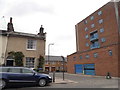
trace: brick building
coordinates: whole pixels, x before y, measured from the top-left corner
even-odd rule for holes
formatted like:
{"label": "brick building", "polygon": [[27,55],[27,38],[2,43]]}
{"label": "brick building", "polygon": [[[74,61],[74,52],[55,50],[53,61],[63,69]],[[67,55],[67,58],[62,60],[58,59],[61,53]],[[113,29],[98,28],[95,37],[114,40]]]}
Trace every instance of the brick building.
{"label": "brick building", "polygon": [[119,54],[120,48],[120,8],[120,1],[118,2],[109,2],[105,5],[100,8],[90,15],[80,22],[76,24],[76,52],[70,55],[68,55],[67,60],[68,58],[67,66],[68,70],[67,68],[68,73],[79,73],[87,75],[92,75],[105,76],[108,72],[112,75],[111,76],[117,77],[119,76],[120,78],[120,71],[119,73],[120,65],[120,52]]}
{"label": "brick building", "polygon": [[48,56],[46,56],[45,59],[45,71],[48,71],[53,72],[54,71],[59,72],[63,71],[63,65],[64,65],[64,71],[67,71],[67,59],[65,58],[64,64],[63,62],[63,60],[61,56],[49,56],[49,60],[48,61]]}
{"label": "brick building", "polygon": [[13,51],[16,52],[22,52],[24,55],[23,62],[23,66],[31,68],[37,68],[38,66],[38,59],[41,54],[44,58],[45,56],[45,49],[46,37],[46,33],[44,33],[44,28],[41,26],[38,34],[34,34],[19,32],[14,31],[13,23],[12,22],[12,18],[10,18],[10,22],[8,23],[7,30],[0,30],[0,65],[4,65],[3,64],[7,66],[16,66],[15,63],[15,59],[8,54],[8,53]]}

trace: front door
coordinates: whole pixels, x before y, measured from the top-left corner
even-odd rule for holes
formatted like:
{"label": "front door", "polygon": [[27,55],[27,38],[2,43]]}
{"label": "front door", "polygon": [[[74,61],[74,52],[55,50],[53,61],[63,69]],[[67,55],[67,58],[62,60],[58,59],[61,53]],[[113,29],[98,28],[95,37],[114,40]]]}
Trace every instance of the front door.
{"label": "front door", "polygon": [[13,66],[14,59],[7,59],[6,64],[6,66]]}

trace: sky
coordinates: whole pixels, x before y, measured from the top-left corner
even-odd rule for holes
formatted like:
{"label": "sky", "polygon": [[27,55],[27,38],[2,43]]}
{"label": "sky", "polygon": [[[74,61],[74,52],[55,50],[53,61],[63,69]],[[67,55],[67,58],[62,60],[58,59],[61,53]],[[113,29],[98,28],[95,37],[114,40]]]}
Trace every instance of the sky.
{"label": "sky", "polygon": [[75,25],[94,12],[105,4],[111,0],[0,0],[0,29],[6,30],[7,28],[7,24],[11,16],[13,18],[13,22],[14,30],[18,32],[22,32],[29,33],[37,34],[39,31],[41,25],[43,25],[44,29],[44,32],[46,32],[46,49],[45,51],[47,56],[48,54],[48,46],[50,43],[54,43],[54,45],[50,45],[50,55],[59,56],[66,56],[76,52],[76,42],[75,29]]}

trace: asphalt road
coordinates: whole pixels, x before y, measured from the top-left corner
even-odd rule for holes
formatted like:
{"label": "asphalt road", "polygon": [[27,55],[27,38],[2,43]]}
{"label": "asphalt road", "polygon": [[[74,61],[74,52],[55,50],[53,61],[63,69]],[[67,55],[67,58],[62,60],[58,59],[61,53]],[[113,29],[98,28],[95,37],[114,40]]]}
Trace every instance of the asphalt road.
{"label": "asphalt road", "polygon": [[[118,81],[120,81],[120,79],[118,80],[117,78],[107,79],[105,77],[101,77],[87,76],[83,75],[71,74],[65,73],[65,80],[70,80],[74,82],[59,83],[53,83],[45,87],[40,87],[31,85],[25,86],[24,85],[20,86],[14,85],[9,88],[5,89],[6,90],[33,90],[43,88],[118,88]],[[58,78],[61,78],[62,81],[63,75],[62,73],[55,73],[55,77],[57,81]],[[50,76],[53,76],[52,72],[51,74],[50,72]]]}

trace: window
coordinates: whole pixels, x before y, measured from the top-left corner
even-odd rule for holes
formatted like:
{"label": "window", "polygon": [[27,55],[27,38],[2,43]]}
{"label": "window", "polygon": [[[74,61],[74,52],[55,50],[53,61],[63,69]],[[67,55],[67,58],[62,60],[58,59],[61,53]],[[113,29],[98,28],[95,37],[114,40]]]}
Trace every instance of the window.
{"label": "window", "polygon": [[93,41],[98,39],[98,35],[97,31],[95,32],[90,34],[90,41]]}
{"label": "window", "polygon": [[104,32],[104,28],[101,28],[100,31],[100,33]]}
{"label": "window", "polygon": [[105,38],[101,38],[101,42],[105,42],[107,40]]}
{"label": "window", "polygon": [[112,51],[110,50],[108,52],[110,57],[111,55],[112,57]]}
{"label": "window", "polygon": [[85,31],[88,31],[88,28],[86,26]]}
{"label": "window", "polygon": [[87,34],[85,37],[86,39],[90,37],[88,36]]}
{"label": "window", "polygon": [[26,57],[26,67],[30,68],[34,68],[34,62],[35,58],[30,57]]}
{"label": "window", "polygon": [[28,49],[32,50],[36,50],[36,40],[28,40],[27,43],[27,49],[30,50]]}
{"label": "window", "polygon": [[99,10],[98,15],[101,15],[102,13],[102,11],[100,11]]}
{"label": "window", "polygon": [[21,69],[19,68],[11,68],[10,67],[9,72],[16,73],[21,73]]}
{"label": "window", "polygon": [[48,61],[46,61],[45,64],[48,64]]}
{"label": "window", "polygon": [[91,24],[91,28],[94,28],[95,26],[95,24]]}
{"label": "window", "polygon": [[52,61],[53,66],[55,63],[55,61]]}
{"label": "window", "polygon": [[73,60],[76,60],[76,57],[74,55]]}
{"label": "window", "polygon": [[89,45],[87,42],[86,44],[87,48]]}
{"label": "window", "polygon": [[80,54],[80,59],[82,59],[82,56]]}
{"label": "window", "polygon": [[84,57],[86,57],[86,59],[90,58],[90,56],[88,54]]}
{"label": "window", "polygon": [[93,41],[90,47],[92,49],[99,48],[100,46],[99,42],[97,41],[94,42]]}
{"label": "window", "polygon": [[101,24],[103,23],[103,19],[101,19],[98,21],[100,25]]}
{"label": "window", "polygon": [[94,18],[94,16],[91,16],[90,19],[93,20]]}
{"label": "window", "polygon": [[33,71],[28,69],[22,69],[22,73],[33,73]]}
{"label": "window", "polygon": [[87,20],[86,21],[85,19],[84,24],[87,24]]}
{"label": "window", "polygon": [[10,68],[3,68],[2,66],[2,70],[0,67],[0,72],[8,72],[8,69]]}
{"label": "window", "polygon": [[98,57],[98,53],[94,53],[94,57],[97,58]]}

